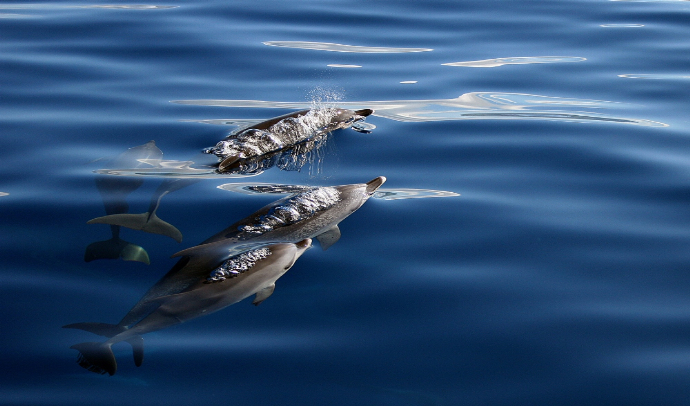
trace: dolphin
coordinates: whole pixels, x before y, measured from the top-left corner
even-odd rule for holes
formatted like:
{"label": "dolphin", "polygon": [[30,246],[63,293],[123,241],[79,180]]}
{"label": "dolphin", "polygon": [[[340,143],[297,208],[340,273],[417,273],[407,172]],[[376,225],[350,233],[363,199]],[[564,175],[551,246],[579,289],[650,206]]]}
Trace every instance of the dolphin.
{"label": "dolphin", "polygon": [[295,112],[270,119],[232,133],[213,147],[204,150],[205,153],[214,154],[222,159],[218,168],[221,173],[238,165],[241,160],[255,157],[290,147],[320,135],[326,134],[334,130],[351,127],[355,122],[362,120],[373,113],[372,109],[353,110],[334,108],[314,108]]}
{"label": "dolphin", "polygon": [[175,226],[160,219],[156,214],[162,198],[169,193],[173,192],[196,182],[196,179],[169,179],[161,183],[161,184],[154,193],[151,199],[147,212],[135,214],[129,213],[117,213],[95,218],[88,221],[87,224],[109,224],[115,226],[121,226],[136,230],[167,236],[180,243],[183,237],[181,232]]}
{"label": "dolphin", "polygon": [[366,183],[324,187],[292,187],[297,193],[269,204],[247,217],[237,222],[198,245],[178,252],[172,257],[181,256],[202,257],[210,255],[223,255],[230,256],[256,246],[279,242],[296,242],[306,238],[316,238],[324,251],[340,239],[339,223],[362,206],[386,180],[382,175]]}
{"label": "dolphin", "polygon": [[[144,248],[120,239],[120,225],[111,225],[112,239],[95,242],[86,247],[84,260],[88,262],[99,259],[114,259],[121,258],[128,261],[136,261],[150,264],[148,255]],[[107,215],[114,215],[128,212],[127,196],[143,184],[143,179],[137,178],[106,176],[97,176],[96,185],[102,197],[105,210]],[[133,167],[142,166],[142,159],[161,159],[162,153],[153,140],[145,144],[130,148],[115,158],[109,166],[116,167]]]}
{"label": "dolphin", "polygon": [[[270,245],[234,256],[224,261],[212,256],[199,261],[190,261],[188,257],[183,258],[160,280],[151,288],[117,325],[102,323],[75,323],[63,327],[88,331],[109,338],[103,342],[85,342],[69,347],[79,351],[78,364],[88,370],[97,373],[114,375],[117,369],[117,363],[111,348],[113,344],[124,341],[132,345],[135,365],[140,366],[143,361],[143,334],[163,329],[220,310],[255,294],[253,304],[258,305],[269,297],[275,289],[275,282],[293,266],[295,262],[311,245],[311,239],[305,239],[296,243],[283,243]],[[177,279],[181,275],[194,278],[194,282],[181,289]],[[161,297],[160,292],[168,293]]]}

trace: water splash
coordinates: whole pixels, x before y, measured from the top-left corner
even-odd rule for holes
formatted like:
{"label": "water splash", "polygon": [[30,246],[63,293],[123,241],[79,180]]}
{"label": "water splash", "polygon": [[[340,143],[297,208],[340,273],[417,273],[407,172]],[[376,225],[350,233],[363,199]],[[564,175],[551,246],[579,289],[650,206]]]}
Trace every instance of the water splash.
{"label": "water splash", "polygon": [[221,282],[229,278],[232,278],[251,269],[258,261],[266,258],[273,253],[267,248],[261,248],[237,255],[230,258],[217,268],[211,272],[210,276],[206,280],[207,283]]}

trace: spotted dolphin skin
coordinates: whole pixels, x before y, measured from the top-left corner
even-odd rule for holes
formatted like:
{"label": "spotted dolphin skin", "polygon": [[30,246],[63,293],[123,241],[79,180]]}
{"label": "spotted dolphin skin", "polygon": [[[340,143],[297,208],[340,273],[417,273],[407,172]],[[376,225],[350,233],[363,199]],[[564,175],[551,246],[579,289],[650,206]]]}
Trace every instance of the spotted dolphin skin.
{"label": "spotted dolphin skin", "polygon": [[338,129],[346,128],[372,114],[374,110],[364,109],[355,111],[346,109],[330,108],[317,108],[299,111],[270,119],[231,134],[214,147],[208,148],[204,152],[215,155],[222,159],[217,170],[221,172],[228,171],[240,164],[242,160],[256,157],[287,148]]}
{"label": "spotted dolphin skin", "polygon": [[340,239],[339,223],[362,206],[386,180],[382,175],[366,183],[324,187],[305,187],[300,192],[273,202],[211,237],[199,245],[178,252],[174,256],[204,257],[210,255],[223,255],[230,256],[254,247],[277,242],[296,242],[306,238],[317,238],[324,251]]}
{"label": "spotted dolphin skin", "polygon": [[[285,243],[270,245],[234,256],[225,261],[212,257],[194,261],[187,257],[183,258],[157,283],[139,301],[117,325],[101,323],[75,323],[63,327],[85,330],[109,338],[103,342],[86,342],[71,346],[79,352],[78,364],[92,372],[114,375],[117,369],[117,363],[111,348],[113,344],[124,341],[132,345],[135,364],[139,367],[143,361],[143,334],[162,329],[220,310],[255,294],[253,304],[258,305],[273,293],[276,281],[293,266],[295,262],[311,245],[310,238],[294,243]],[[193,282],[180,284],[181,280]]]}

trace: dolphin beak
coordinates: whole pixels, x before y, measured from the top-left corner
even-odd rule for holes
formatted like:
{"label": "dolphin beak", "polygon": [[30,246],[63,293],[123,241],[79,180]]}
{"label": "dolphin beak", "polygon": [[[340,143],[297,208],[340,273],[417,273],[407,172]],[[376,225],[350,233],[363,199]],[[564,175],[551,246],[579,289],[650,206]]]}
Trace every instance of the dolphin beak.
{"label": "dolphin beak", "polygon": [[306,249],[311,247],[312,243],[312,239],[308,238],[307,238],[296,243],[295,245],[300,249]]}
{"label": "dolphin beak", "polygon": [[366,183],[366,193],[371,194],[372,194],[386,181],[386,177],[380,176]]}

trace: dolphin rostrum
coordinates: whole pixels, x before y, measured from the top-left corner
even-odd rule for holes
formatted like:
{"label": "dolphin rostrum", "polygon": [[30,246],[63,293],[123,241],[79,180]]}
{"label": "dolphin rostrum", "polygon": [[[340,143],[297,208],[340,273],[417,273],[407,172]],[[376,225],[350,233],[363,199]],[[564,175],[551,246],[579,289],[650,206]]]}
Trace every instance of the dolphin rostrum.
{"label": "dolphin rostrum", "polygon": [[[296,243],[280,243],[245,252],[223,261],[210,256],[202,260],[190,261],[188,257],[183,258],[160,280],[151,288],[117,325],[102,323],[75,323],[63,327],[85,330],[109,338],[103,342],[88,342],[77,344],[70,347],[79,351],[78,364],[92,372],[114,375],[117,369],[117,363],[111,348],[113,344],[124,341],[132,345],[135,364],[139,367],[143,360],[143,334],[165,328],[204,315],[212,313],[254,295],[253,304],[258,305],[273,293],[276,281],[293,266],[295,262],[311,245],[311,239],[305,239]],[[195,280],[181,289],[178,282],[181,275]]]}
{"label": "dolphin rostrum", "polygon": [[299,111],[273,118],[240,130],[231,134],[223,140],[217,143],[215,147],[208,148],[204,152],[215,155],[222,159],[218,169],[221,173],[238,165],[241,160],[259,156],[293,146],[304,141],[323,135],[335,130],[350,127],[356,122],[362,120],[373,113],[373,110],[365,109],[355,111],[351,110],[335,108],[317,108]]}
{"label": "dolphin rostrum", "polygon": [[230,256],[254,247],[277,242],[296,242],[306,238],[317,238],[324,251],[340,239],[339,223],[362,206],[386,180],[382,175],[366,183],[324,187],[299,187],[293,190],[300,192],[271,203],[206,240],[199,245],[180,251],[172,256],[192,256],[223,255]]}

